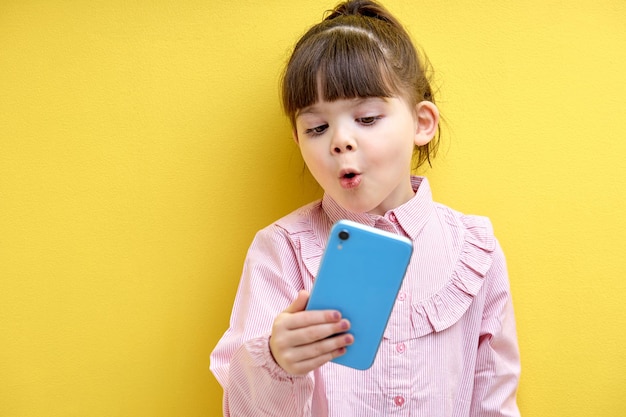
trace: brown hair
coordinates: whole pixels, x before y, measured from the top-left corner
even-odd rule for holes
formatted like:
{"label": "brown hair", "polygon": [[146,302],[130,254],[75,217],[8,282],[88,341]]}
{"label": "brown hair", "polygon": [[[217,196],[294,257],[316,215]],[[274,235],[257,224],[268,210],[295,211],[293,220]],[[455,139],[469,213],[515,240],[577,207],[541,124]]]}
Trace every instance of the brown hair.
{"label": "brown hair", "polygon": [[[406,30],[384,7],[373,1],[365,0],[350,0],[337,5],[323,21],[310,28],[298,41],[286,66],[282,80],[282,93],[283,109],[294,127],[297,111],[314,104],[320,98],[329,101],[362,97],[402,97],[413,106],[424,100],[435,103],[429,77],[431,67],[426,57],[421,60]],[[439,133],[430,143],[415,149],[414,157],[417,168],[434,156],[438,145],[439,139]]]}

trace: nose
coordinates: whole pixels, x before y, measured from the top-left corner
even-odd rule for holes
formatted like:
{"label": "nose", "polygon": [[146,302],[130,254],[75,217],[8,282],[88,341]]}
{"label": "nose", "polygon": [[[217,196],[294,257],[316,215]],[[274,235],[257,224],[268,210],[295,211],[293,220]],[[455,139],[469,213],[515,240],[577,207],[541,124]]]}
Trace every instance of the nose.
{"label": "nose", "polygon": [[349,131],[338,129],[333,134],[331,145],[331,153],[335,154],[339,154],[356,150],[357,146],[356,141],[353,136]]}

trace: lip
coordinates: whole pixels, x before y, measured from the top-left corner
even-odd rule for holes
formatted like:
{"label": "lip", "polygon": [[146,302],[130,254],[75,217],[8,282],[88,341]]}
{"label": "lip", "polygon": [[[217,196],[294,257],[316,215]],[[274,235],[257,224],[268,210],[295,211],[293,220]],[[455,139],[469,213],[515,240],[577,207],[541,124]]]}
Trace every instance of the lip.
{"label": "lip", "polygon": [[340,171],[339,181],[341,186],[345,189],[352,189],[356,188],[360,185],[362,178],[361,173],[355,170],[349,169],[344,169]]}

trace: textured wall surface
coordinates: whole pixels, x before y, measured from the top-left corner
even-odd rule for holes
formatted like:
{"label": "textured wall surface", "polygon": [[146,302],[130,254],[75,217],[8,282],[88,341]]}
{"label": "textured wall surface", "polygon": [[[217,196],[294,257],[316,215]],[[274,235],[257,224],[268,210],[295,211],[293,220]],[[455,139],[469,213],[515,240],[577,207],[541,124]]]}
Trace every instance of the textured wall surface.
{"label": "textured wall surface", "polygon": [[[319,189],[307,175],[278,103],[278,77],[293,42],[334,2],[304,1],[33,1],[0,2],[0,417],[220,416],[221,390],[208,370],[209,353],[225,329],[247,246],[258,229],[319,195]],[[626,3],[621,0],[494,2],[485,1],[413,2],[390,0],[385,3],[403,21],[435,65],[440,107],[445,118],[442,150],[428,171],[436,199],[461,211],[490,216],[508,258],[523,362],[519,402],[524,416],[621,417],[626,409],[626,269],[624,258],[626,235],[626,82]]]}

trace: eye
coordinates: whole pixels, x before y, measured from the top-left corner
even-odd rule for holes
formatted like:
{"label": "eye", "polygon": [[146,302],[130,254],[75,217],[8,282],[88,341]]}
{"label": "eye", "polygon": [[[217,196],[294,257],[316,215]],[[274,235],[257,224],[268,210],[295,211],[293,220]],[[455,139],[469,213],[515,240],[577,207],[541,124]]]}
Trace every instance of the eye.
{"label": "eye", "polygon": [[357,119],[357,120],[360,124],[365,125],[367,126],[372,125],[382,117],[380,116],[369,116],[365,117],[362,117]]}
{"label": "eye", "polygon": [[305,130],[305,134],[311,136],[317,136],[323,134],[328,127],[328,124],[324,124],[308,129]]}

